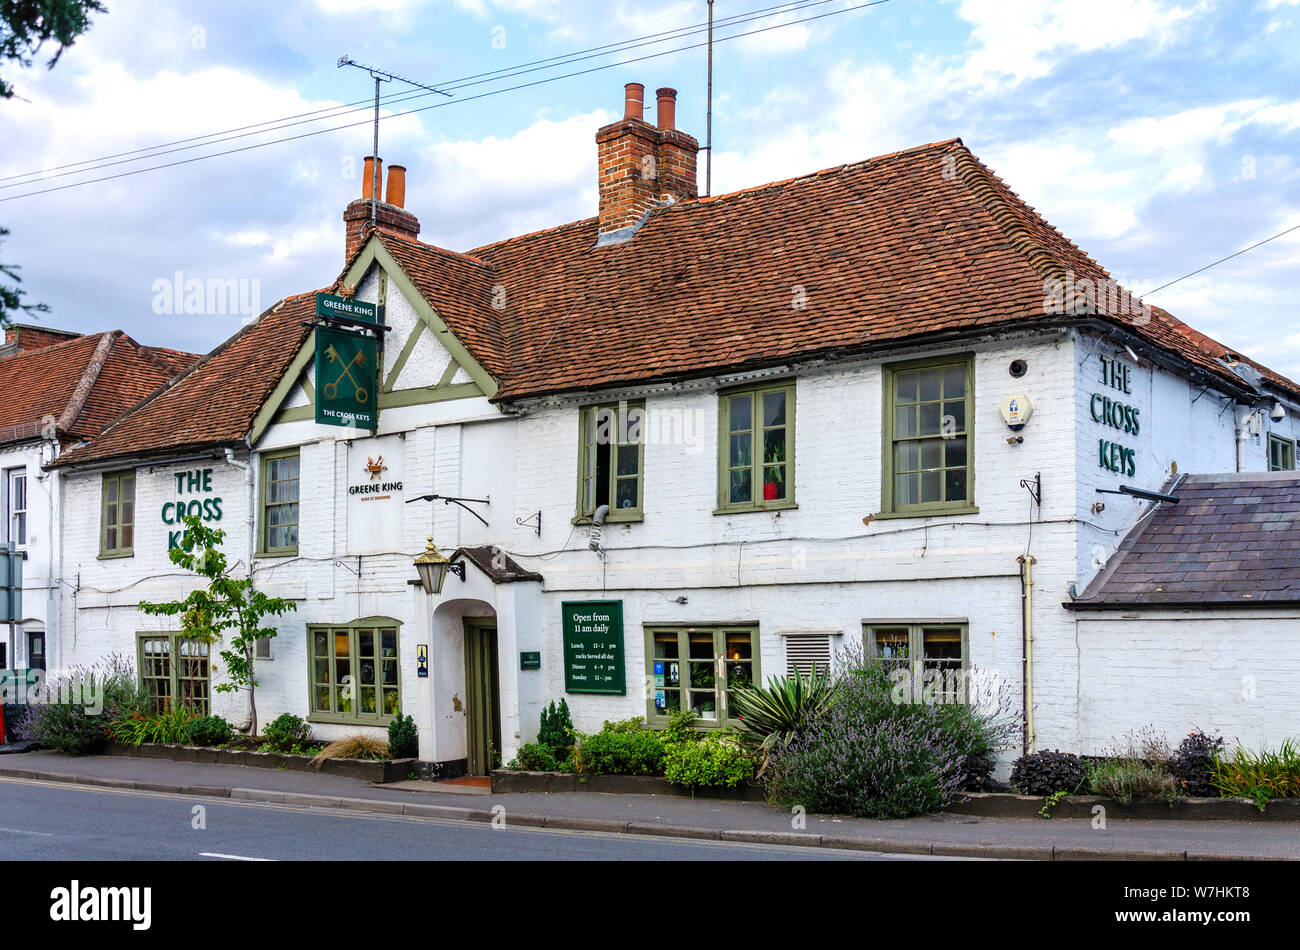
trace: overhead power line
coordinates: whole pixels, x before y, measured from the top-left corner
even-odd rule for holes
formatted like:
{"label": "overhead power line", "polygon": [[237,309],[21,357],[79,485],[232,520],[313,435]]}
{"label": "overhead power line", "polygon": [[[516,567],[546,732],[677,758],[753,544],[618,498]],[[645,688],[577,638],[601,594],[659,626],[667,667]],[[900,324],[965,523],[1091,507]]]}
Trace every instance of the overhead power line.
{"label": "overhead power line", "polygon": [[1247,247],[1235,252],[1159,286],[1152,290],[1139,295],[1139,299],[1143,299],[1155,293],[1225,262],[1295,231],[1300,229],[1300,224],[1297,224]]}
{"label": "overhead power line", "polygon": [[[23,187],[56,177],[89,173],[100,169],[159,157],[169,154],[327,120],[366,111],[373,106],[373,100],[367,99],[319,109],[150,146],[114,153],[96,158],[0,177],[0,190]],[[443,88],[464,88],[655,44],[705,32],[708,26],[704,23],[669,30],[458,78],[435,84]],[[798,0],[732,15],[716,22],[726,26],[732,26],[819,6],[835,0]],[[381,96],[381,102],[388,104],[426,97],[431,93],[403,91]]]}

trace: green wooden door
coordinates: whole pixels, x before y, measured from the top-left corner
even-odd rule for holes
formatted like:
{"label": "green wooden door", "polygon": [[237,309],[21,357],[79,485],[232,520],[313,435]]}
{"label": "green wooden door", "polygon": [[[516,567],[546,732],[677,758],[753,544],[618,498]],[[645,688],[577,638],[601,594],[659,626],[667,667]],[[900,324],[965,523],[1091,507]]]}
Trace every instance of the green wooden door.
{"label": "green wooden door", "polygon": [[502,749],[499,713],[499,673],[496,628],[494,622],[465,620],[467,747],[468,769],[469,775],[488,775],[494,764],[494,757]]}

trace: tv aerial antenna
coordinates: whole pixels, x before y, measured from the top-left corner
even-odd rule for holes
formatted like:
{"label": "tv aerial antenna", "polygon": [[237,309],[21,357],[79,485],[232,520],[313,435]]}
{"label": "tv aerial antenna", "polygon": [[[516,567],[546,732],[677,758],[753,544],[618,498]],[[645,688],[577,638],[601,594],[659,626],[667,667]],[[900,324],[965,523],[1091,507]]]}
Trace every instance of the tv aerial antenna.
{"label": "tv aerial antenna", "polygon": [[368,72],[375,82],[375,97],[373,131],[373,147],[371,203],[371,227],[375,228],[377,221],[377,199],[379,191],[379,151],[378,144],[380,109],[380,90],[382,82],[400,81],[414,87],[451,98],[452,94],[409,78],[372,66],[360,63],[345,55],[338,60],[337,67],[350,66]]}

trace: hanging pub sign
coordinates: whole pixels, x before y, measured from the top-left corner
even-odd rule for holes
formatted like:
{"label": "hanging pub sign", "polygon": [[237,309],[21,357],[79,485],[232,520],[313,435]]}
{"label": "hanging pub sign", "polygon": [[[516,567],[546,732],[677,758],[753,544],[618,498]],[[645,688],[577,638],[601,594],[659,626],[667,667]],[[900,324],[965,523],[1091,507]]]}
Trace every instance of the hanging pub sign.
{"label": "hanging pub sign", "polygon": [[330,319],[356,320],[377,324],[377,308],[375,304],[331,294],[317,293],[316,298],[316,315],[321,318]]}
{"label": "hanging pub sign", "polygon": [[376,338],[318,325],[315,330],[315,422],[320,424],[376,430],[378,423],[378,376],[377,361],[378,347]]}
{"label": "hanging pub sign", "polygon": [[562,626],[565,690],[570,693],[626,694],[623,631],[622,601],[585,601],[581,602],[563,602],[562,607]]}

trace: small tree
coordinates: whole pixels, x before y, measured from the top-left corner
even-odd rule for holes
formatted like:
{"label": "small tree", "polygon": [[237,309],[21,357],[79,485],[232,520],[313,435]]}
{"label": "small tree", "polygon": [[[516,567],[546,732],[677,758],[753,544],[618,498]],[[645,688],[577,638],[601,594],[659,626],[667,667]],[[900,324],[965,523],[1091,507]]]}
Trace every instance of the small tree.
{"label": "small tree", "polygon": [[186,529],[180,547],[170,550],[169,557],[173,563],[208,579],[208,587],[194,590],[183,600],[159,603],[141,602],[138,609],[146,615],[181,616],[181,635],[201,642],[214,643],[221,641],[226,631],[234,631],[227,648],[220,651],[228,680],[216,686],[217,692],[234,692],[244,686],[249,690],[252,734],[257,735],[257,716],[255,702],[254,656],[256,641],[276,637],[276,629],[264,625],[264,618],[296,610],[298,605],[288,599],[268,597],[254,587],[252,579],[232,576],[220,547],[225,537],[225,531],[206,527],[196,515],[183,518]]}

